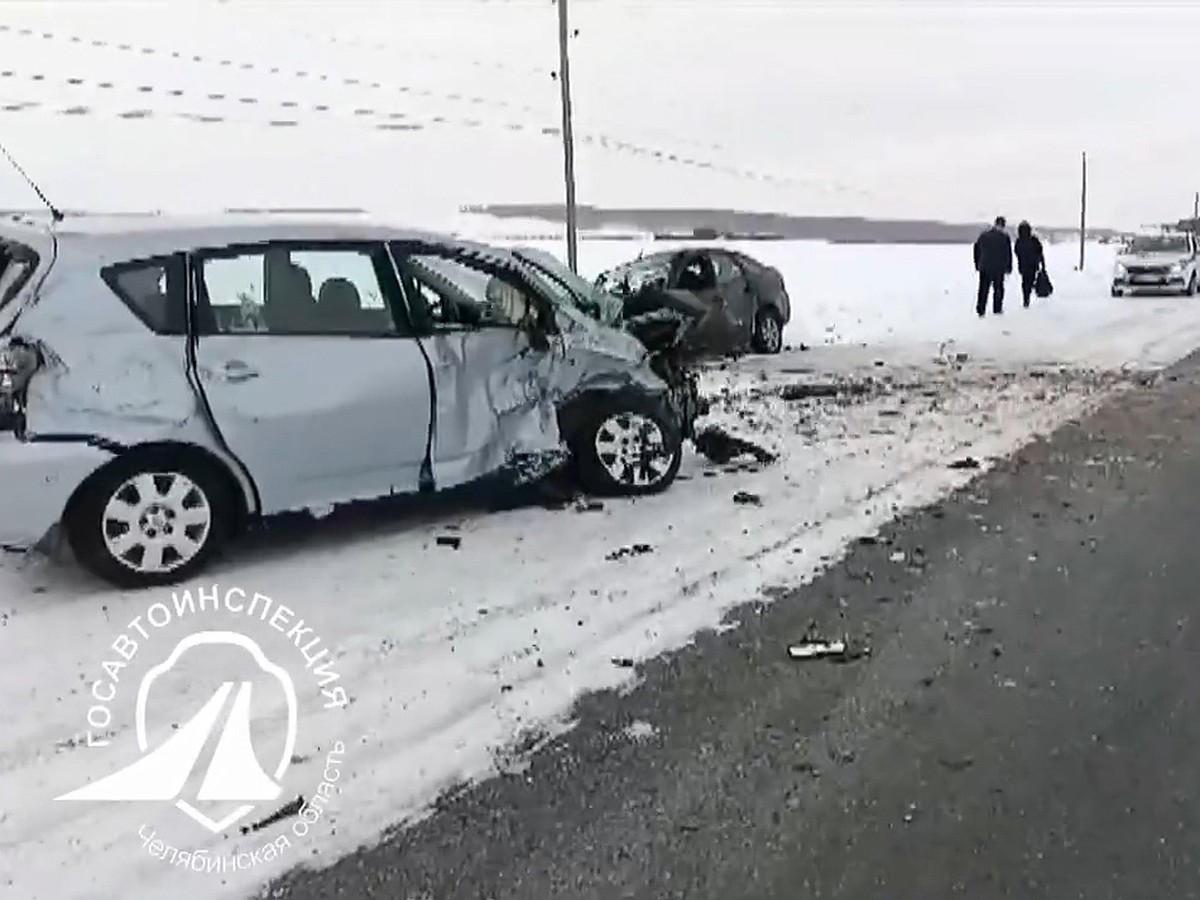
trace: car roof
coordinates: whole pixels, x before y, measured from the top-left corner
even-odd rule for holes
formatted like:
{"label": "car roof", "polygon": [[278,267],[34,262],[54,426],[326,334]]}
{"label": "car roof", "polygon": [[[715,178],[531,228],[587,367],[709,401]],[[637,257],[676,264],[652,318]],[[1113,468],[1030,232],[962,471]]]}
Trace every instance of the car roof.
{"label": "car roof", "polygon": [[198,215],[162,215],[153,213],[121,215],[69,215],[56,224],[47,216],[19,215],[0,221],[0,234],[20,241],[24,236],[31,243],[41,243],[52,234],[59,239],[60,254],[101,257],[108,260],[133,260],[181,251],[241,244],[259,244],[271,241],[352,241],[421,240],[441,243],[464,244],[450,236],[393,224],[364,214],[341,215],[322,213],[314,215],[251,212]]}

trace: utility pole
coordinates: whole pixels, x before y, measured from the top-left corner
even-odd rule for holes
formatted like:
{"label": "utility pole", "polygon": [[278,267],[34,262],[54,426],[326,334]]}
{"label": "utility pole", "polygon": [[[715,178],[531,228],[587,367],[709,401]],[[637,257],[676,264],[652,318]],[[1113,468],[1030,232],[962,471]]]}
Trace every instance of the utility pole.
{"label": "utility pole", "polygon": [[1194,194],[1193,217],[1193,230],[1200,229],[1200,191],[1198,191]]}
{"label": "utility pole", "polygon": [[577,215],[574,159],[573,119],[572,115],[568,44],[570,37],[568,14],[568,0],[557,0],[559,33],[559,77],[561,96],[562,128],[565,193],[565,211],[568,265],[572,272],[578,273],[577,244]]}
{"label": "utility pole", "polygon": [[1080,225],[1079,248],[1079,271],[1083,271],[1085,262],[1086,228],[1087,182],[1087,161],[1086,150],[1082,154],[1081,188]]}

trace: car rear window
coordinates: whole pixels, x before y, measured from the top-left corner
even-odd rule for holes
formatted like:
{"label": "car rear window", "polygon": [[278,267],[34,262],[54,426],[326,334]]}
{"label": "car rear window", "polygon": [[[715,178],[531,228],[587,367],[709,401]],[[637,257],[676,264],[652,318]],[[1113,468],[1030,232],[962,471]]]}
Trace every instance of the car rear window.
{"label": "car rear window", "polygon": [[161,335],[181,335],[186,333],[186,272],[182,255],[176,255],[124,262],[108,266],[101,270],[101,276],[110,288],[142,322],[154,332]]}
{"label": "car rear window", "polygon": [[0,308],[2,308],[17,295],[27,282],[37,265],[37,254],[25,245],[6,241],[0,241]]}

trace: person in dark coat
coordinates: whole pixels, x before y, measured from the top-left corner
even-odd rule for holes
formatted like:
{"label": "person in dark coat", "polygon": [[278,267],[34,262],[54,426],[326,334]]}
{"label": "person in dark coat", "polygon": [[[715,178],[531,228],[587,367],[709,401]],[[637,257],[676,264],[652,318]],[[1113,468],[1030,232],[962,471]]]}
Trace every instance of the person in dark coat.
{"label": "person in dark coat", "polygon": [[985,316],[989,290],[993,296],[993,314],[1002,314],[1006,278],[1013,270],[1013,251],[1012,242],[1006,230],[1006,219],[1002,216],[998,216],[992,227],[980,234],[974,245],[974,264],[979,277],[979,283],[976,310],[980,317]]}
{"label": "person in dark coat", "polygon": [[1025,220],[1018,225],[1017,236],[1014,247],[1018,270],[1020,274],[1023,305],[1029,307],[1036,279],[1039,272],[1045,268],[1045,260],[1043,247],[1039,238],[1033,234],[1030,224]]}

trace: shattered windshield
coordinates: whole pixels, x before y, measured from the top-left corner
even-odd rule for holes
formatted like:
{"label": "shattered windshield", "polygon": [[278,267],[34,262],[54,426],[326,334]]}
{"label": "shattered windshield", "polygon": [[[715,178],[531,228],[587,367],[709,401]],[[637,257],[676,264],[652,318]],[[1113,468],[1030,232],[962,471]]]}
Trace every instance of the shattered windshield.
{"label": "shattered windshield", "polygon": [[608,326],[616,325],[620,321],[623,309],[622,300],[591,284],[572,271],[555,256],[545,251],[532,248],[519,248],[513,254],[539,272],[549,284],[555,298]]}
{"label": "shattered windshield", "polygon": [[1161,236],[1145,236],[1134,238],[1129,245],[1128,252],[1135,253],[1173,253],[1184,254],[1188,252],[1188,243],[1186,238],[1181,236],[1165,235]]}
{"label": "shattered windshield", "polygon": [[601,275],[597,283],[598,287],[613,294],[624,297],[633,296],[643,289],[651,286],[665,288],[668,281],[669,269],[669,261],[660,255],[627,263]]}

